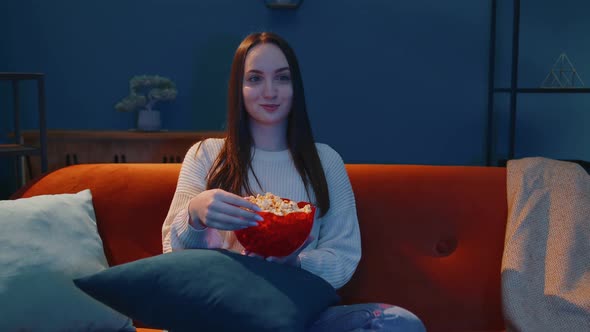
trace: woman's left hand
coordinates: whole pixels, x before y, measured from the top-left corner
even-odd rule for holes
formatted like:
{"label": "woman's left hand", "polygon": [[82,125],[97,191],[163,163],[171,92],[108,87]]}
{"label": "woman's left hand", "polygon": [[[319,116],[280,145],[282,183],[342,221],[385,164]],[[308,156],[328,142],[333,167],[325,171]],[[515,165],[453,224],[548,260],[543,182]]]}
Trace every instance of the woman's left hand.
{"label": "woman's left hand", "polygon": [[274,256],[264,257],[260,255],[244,250],[243,254],[251,257],[255,257],[263,259],[267,261],[281,264],[285,264],[297,267],[300,267],[300,262],[299,255],[304,248],[313,241],[314,238],[311,234],[302,245],[290,255],[282,257],[278,257]]}

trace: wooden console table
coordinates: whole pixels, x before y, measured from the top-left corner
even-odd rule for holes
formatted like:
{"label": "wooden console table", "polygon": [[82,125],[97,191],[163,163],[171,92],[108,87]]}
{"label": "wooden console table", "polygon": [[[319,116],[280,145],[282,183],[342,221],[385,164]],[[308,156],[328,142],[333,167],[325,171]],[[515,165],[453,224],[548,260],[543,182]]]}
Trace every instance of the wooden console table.
{"label": "wooden console table", "polygon": [[[205,138],[220,137],[225,137],[225,133],[218,131],[185,132],[175,131],[148,132],[130,131],[92,131],[70,130],[47,130],[48,171],[52,171],[69,165],[89,163],[181,163],[188,149],[195,143]],[[42,174],[39,156],[31,156],[25,167],[27,180]],[[25,144],[37,144],[39,140],[39,131],[23,131],[23,137]]]}

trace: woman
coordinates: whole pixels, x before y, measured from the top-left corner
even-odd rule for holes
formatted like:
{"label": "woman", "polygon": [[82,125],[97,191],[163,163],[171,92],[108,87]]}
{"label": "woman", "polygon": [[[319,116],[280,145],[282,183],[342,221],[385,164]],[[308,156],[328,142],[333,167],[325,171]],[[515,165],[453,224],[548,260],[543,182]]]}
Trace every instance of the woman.
{"label": "woman", "polygon": [[[350,280],[359,262],[361,255],[360,235],[353,192],[342,160],[338,153],[325,144],[315,143],[308,117],[299,65],[292,49],[283,39],[273,33],[256,33],[245,37],[234,56],[229,83],[227,137],[223,139],[209,139],[199,142],[190,148],[183,162],[176,191],[162,230],[164,252],[193,248],[222,248],[237,252],[244,252],[233,231],[257,225],[260,217],[254,212],[259,210],[257,206],[243,197],[267,192],[296,201],[310,201],[318,208],[310,237],[302,247],[288,257],[266,257],[270,261],[297,266],[321,277],[338,289]],[[408,318],[416,317],[408,313]]]}

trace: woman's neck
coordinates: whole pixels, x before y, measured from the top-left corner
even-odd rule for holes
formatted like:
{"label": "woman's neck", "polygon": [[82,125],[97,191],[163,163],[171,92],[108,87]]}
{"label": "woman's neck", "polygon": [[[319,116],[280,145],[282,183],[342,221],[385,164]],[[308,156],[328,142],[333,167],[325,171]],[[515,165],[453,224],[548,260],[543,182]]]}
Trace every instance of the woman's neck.
{"label": "woman's neck", "polygon": [[285,150],[288,148],[286,136],[286,125],[277,125],[267,126],[262,124],[256,123],[252,121],[250,124],[250,129],[254,144],[255,147],[262,150],[271,151],[280,151]]}

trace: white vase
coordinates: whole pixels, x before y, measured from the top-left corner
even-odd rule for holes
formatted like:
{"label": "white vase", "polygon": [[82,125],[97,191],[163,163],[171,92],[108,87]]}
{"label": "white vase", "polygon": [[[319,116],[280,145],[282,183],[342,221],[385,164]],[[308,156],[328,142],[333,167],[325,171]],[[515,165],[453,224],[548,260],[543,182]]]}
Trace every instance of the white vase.
{"label": "white vase", "polygon": [[138,130],[145,131],[159,131],[161,128],[161,120],[160,111],[156,110],[145,110],[145,109],[138,112],[137,126]]}

